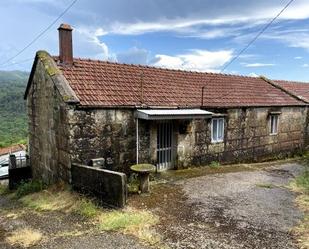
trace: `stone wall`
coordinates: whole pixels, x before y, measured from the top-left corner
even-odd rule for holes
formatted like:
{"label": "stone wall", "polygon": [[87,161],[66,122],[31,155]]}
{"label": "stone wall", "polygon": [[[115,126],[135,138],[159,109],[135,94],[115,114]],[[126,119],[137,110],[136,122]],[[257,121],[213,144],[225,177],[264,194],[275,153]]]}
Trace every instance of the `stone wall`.
{"label": "stone wall", "polygon": [[250,108],[221,110],[220,112],[226,112],[225,123],[225,132],[224,141],[219,143],[211,143],[211,119],[201,120],[195,120],[189,123],[187,133],[183,135],[178,135],[177,147],[178,155],[178,167],[185,167],[191,165],[202,165],[214,161],[229,163],[252,161],[257,161],[289,155],[295,152],[301,151],[306,146],[306,122],[307,112],[305,107],[285,107],[280,109],[278,135],[270,135],[270,128],[269,113],[274,109],[270,108]]}
{"label": "stone wall", "polygon": [[70,179],[70,167],[69,128],[67,120],[67,114],[68,106],[64,101],[57,88],[53,79],[53,76],[48,73],[44,64],[41,60],[38,60],[28,94],[27,99],[27,107],[29,126],[29,149],[31,164],[34,178],[38,178],[41,179],[47,183],[50,183],[62,180],[68,182]]}
{"label": "stone wall", "polygon": [[72,185],[74,189],[82,192],[88,194],[93,195],[99,199],[103,203],[115,207],[121,208],[125,206],[127,198],[127,179],[125,174],[123,173],[107,170],[81,165],[76,164],[72,164]]}
{"label": "stone wall", "polygon": [[[258,161],[278,157],[302,150],[305,145],[306,109],[302,107],[280,107],[279,128],[278,135],[270,135],[269,112],[275,109],[269,108],[252,108],[216,110],[221,113],[225,113],[225,132],[224,141],[220,143],[211,143],[211,119],[191,120],[173,120],[174,134],[175,167],[180,168],[199,165],[204,165],[214,161],[228,163]],[[134,110],[128,109],[106,109],[82,110],[70,109],[68,113],[68,122],[70,126],[70,142],[72,161],[77,163],[88,164],[92,158],[104,158],[112,162],[112,170],[128,173],[130,166],[136,162],[136,122],[134,116]],[[156,163],[157,134],[155,121],[139,120],[139,163]],[[185,132],[179,132],[180,127],[186,127]]]}
{"label": "stone wall", "polygon": [[[48,183],[60,181],[71,182],[71,163],[88,164],[93,158],[104,158],[110,169],[117,171],[128,173],[131,165],[136,163],[136,120],[134,116],[134,109],[117,108],[111,109],[79,109],[78,104],[78,99],[55,64],[54,60],[45,52],[38,52],[36,59],[36,63],[30,77],[31,84],[27,88],[27,107],[29,119],[29,148],[33,177],[42,179]],[[280,108],[238,108],[223,110],[215,110],[221,113],[225,113],[225,138],[223,143],[211,143],[211,119],[195,120],[173,120],[174,131],[173,135],[174,139],[175,164],[176,168],[199,165],[204,165],[212,161],[229,162],[257,161],[276,157],[303,149],[308,142],[308,115],[305,107],[284,107]],[[157,126],[155,121],[139,120],[139,163],[156,163]],[[269,111],[281,111],[278,135],[270,135]]]}
{"label": "stone wall", "polygon": [[106,163],[109,163],[112,170],[124,172],[128,172],[129,166],[135,163],[136,159],[136,132],[134,115],[134,111],[130,109],[102,109],[86,110],[70,109],[68,113],[68,122],[70,126],[70,151],[72,162],[84,164],[88,165],[91,159],[96,158],[105,158]]}

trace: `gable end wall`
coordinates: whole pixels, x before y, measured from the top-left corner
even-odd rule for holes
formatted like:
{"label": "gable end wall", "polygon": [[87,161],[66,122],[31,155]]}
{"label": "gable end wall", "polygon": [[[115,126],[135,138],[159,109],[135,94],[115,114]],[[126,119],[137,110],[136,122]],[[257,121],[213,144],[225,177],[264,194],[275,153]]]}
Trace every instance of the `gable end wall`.
{"label": "gable end wall", "polygon": [[69,128],[67,120],[68,105],[64,103],[63,99],[53,81],[53,78],[47,72],[41,60],[38,60],[30,87],[28,91],[27,103],[27,107],[29,127],[29,152],[34,178],[40,179],[47,183],[51,183],[60,181],[70,182],[70,167],[71,163],[69,151]]}

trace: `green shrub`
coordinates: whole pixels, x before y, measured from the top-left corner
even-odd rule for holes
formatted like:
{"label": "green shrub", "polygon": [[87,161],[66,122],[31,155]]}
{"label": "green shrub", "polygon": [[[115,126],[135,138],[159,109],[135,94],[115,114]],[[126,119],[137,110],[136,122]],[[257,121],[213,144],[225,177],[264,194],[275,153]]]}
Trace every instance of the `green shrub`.
{"label": "green shrub", "polygon": [[31,181],[23,182],[19,185],[17,189],[15,194],[17,198],[20,198],[26,195],[33,193],[38,192],[42,190],[46,187],[42,182],[43,181],[32,180]]}
{"label": "green shrub", "polygon": [[212,161],[209,166],[211,167],[209,168],[218,168],[220,165],[220,163],[216,161]]}

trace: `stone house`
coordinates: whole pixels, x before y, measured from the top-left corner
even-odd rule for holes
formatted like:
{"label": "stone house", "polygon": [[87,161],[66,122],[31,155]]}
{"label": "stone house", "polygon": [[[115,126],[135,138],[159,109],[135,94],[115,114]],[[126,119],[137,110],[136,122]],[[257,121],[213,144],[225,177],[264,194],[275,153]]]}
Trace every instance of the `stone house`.
{"label": "stone house", "polygon": [[0,166],[3,165],[8,165],[10,155],[14,155],[18,157],[25,157],[26,153],[26,146],[22,144],[15,144],[17,145],[12,145],[7,147],[1,148],[0,149]]}
{"label": "stone house", "polygon": [[70,181],[70,171],[71,163],[89,164],[90,160],[96,158],[103,158],[104,167],[128,173],[130,165],[137,163],[153,163],[159,171],[207,164],[213,161],[228,163],[263,160],[304,150],[306,144],[307,124],[307,104],[301,99],[291,94],[267,79],[232,75],[182,71],[85,59],[73,58],[72,39],[72,30],[69,25],[61,25],[59,29],[60,55],[52,57],[45,51],[37,52],[25,94],[29,119],[29,143],[31,163],[35,177],[41,177],[48,182],[61,180]]}

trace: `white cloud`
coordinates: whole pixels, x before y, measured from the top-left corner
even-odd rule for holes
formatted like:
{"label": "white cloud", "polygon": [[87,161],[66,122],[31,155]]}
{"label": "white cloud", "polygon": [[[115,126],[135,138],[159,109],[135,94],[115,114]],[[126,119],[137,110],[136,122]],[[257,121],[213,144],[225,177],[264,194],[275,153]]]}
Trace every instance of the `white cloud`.
{"label": "white cloud", "polygon": [[135,47],[133,47],[128,50],[123,52],[117,53],[116,57],[118,62],[124,63],[141,64],[146,64],[148,63],[149,51],[145,50],[147,49],[142,49]]}
{"label": "white cloud", "polygon": [[257,78],[258,77],[260,76],[256,74],[257,73],[251,72],[248,76]]}
{"label": "white cloud", "polygon": [[296,60],[300,60],[304,57],[300,56],[297,56],[293,58]]}
{"label": "white cloud", "polygon": [[309,67],[309,64],[306,63],[302,65],[302,67],[307,68]]}
{"label": "white cloud", "polygon": [[288,45],[290,47],[301,48],[305,49],[309,51],[309,29],[287,29],[283,30],[270,30],[272,31],[267,34],[263,35],[263,38],[275,40],[277,40],[283,43]]}
{"label": "white cloud", "polygon": [[244,63],[243,65],[246,67],[250,68],[255,67],[264,67],[275,66],[275,64],[269,63]]}
{"label": "white cloud", "polygon": [[[104,41],[104,35],[110,34],[134,35],[152,32],[169,32],[184,37],[195,37],[205,39],[209,39],[229,37],[228,42],[235,42],[236,37],[246,37],[242,42],[252,39],[252,35],[281,10],[284,4],[281,0],[261,0],[257,1],[239,0],[232,1],[228,0],[193,0],[189,1],[181,0],[168,1],[164,0],[149,0],[145,1],[135,0],[117,0],[109,1],[94,0],[90,1],[79,1],[70,9],[59,23],[64,21],[76,26],[74,34],[74,56],[102,59],[109,59],[117,55],[112,55]],[[5,40],[0,41],[0,57],[4,60],[12,56],[18,51],[58,16],[70,2],[69,0],[7,0],[0,3],[1,14],[0,23],[10,23],[10,25],[3,25],[1,32]],[[287,21],[288,26],[283,25],[274,32],[270,30],[262,37],[274,40],[278,40],[289,46],[309,49],[309,40],[308,29],[286,31],[286,27],[291,27],[298,24],[290,20],[303,20],[309,18],[309,0],[297,0],[292,3],[276,22],[275,27]],[[206,69],[215,70],[219,67],[221,60],[217,59],[213,62],[201,53],[202,49],[174,56],[157,52],[156,61],[165,66],[180,67],[195,70],[202,70]],[[15,60],[17,61],[32,57],[37,49],[45,49],[53,54],[58,54],[58,38],[55,26],[49,31],[24,53]],[[138,61],[145,60],[145,51],[130,51],[119,53],[118,57],[129,61],[129,55],[139,56]],[[223,61],[228,61],[228,54],[220,55]],[[20,23],[20,16],[24,17]]]}
{"label": "white cloud", "polygon": [[[209,38],[216,37],[220,37],[231,32],[223,32],[235,27],[231,25],[244,25],[244,29],[248,25],[257,25],[268,22],[272,18],[284,7],[284,3],[278,0],[268,1],[270,0],[252,1],[251,2],[240,0],[235,1],[221,0],[217,2],[208,0],[202,1],[188,1],[177,0],[167,3],[162,0],[151,1],[151,0],[142,2],[136,1],[125,2],[114,0],[127,11],[122,16],[116,15],[117,12],[107,13],[113,17],[108,24],[104,24],[105,28],[111,33],[130,35],[147,33],[149,32],[170,31],[186,33],[191,33],[202,26],[208,26],[208,29],[200,33],[201,37]],[[277,20],[301,20],[309,18],[309,2],[306,0],[298,0],[291,4]],[[222,25],[227,25],[222,29],[216,29]],[[215,27],[215,29],[209,29],[209,27]],[[136,10],[135,5],[139,6]]]}
{"label": "white cloud", "polygon": [[172,56],[161,54],[156,55],[152,65],[160,67],[175,69],[180,69],[196,71],[216,71],[231,59],[234,53],[230,50],[213,51],[203,50],[190,50],[190,52],[183,54]]}
{"label": "white cloud", "polygon": [[93,29],[93,30],[81,27],[75,29],[73,45],[74,49],[74,55],[80,57],[87,57],[104,60],[108,59],[110,55],[109,56],[109,51],[107,45],[103,42],[100,41],[98,37],[103,35],[104,31],[101,29]]}

